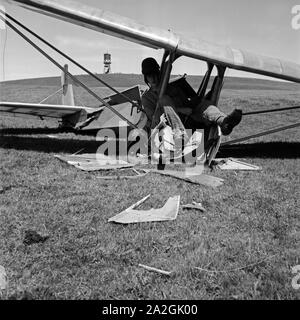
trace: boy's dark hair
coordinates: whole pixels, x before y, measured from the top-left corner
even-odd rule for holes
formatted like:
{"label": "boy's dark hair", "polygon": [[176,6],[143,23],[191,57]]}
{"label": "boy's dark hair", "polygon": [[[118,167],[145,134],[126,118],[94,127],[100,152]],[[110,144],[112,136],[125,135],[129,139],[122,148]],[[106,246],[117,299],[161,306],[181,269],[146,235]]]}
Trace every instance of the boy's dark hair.
{"label": "boy's dark hair", "polygon": [[142,62],[142,73],[144,76],[144,80],[147,85],[148,83],[148,82],[146,78],[147,75],[159,75],[160,71],[160,67],[155,59],[151,57],[147,57],[149,58],[145,58]]}
{"label": "boy's dark hair", "polygon": [[142,74],[145,75],[151,74],[155,74],[159,73],[160,69],[160,67],[155,59],[151,57],[147,58],[142,61]]}

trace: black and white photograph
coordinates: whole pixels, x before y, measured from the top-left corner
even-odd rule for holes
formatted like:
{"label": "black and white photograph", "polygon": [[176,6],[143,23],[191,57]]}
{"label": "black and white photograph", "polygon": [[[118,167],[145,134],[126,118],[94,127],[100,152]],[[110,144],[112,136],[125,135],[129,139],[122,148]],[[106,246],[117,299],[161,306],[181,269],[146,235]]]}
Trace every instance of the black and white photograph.
{"label": "black and white photograph", "polygon": [[300,300],[300,2],[296,0],[150,0],[1,0],[0,5],[0,300],[4,303],[13,300],[95,301],[92,312],[96,319],[120,317],[128,318],[163,315],[200,317],[202,300]]}

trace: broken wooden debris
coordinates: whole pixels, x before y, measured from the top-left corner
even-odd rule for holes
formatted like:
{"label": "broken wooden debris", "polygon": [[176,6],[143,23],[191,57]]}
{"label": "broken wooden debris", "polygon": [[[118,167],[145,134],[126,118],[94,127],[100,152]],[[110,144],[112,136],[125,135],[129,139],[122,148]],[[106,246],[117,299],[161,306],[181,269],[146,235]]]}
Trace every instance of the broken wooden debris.
{"label": "broken wooden debris", "polygon": [[186,176],[199,175],[201,175],[203,173],[204,169],[204,165],[203,163],[199,163],[193,166],[187,166],[185,169]]}
{"label": "broken wooden debris", "polygon": [[200,157],[203,155],[204,151],[204,136],[203,132],[197,131],[195,131],[189,140],[183,151],[183,154],[184,156],[190,153],[196,149],[201,146],[200,155],[197,156]]}
{"label": "broken wooden debris", "polygon": [[[176,150],[176,144],[175,142],[176,138],[175,138],[178,133],[181,138],[179,138],[180,142],[183,137],[181,133],[176,130],[172,130],[172,127],[166,126],[161,132],[163,133],[161,137],[163,141],[159,142],[158,136],[156,136],[157,141],[156,144],[160,152],[153,154],[154,159],[160,159],[160,153],[162,154],[162,158],[166,161],[174,160],[179,159],[185,157],[189,154],[191,154],[194,150],[198,149],[198,157],[204,153],[204,144],[203,133],[196,130],[186,143],[183,150]],[[186,136],[186,141],[188,138]],[[178,142],[178,137],[177,140]],[[196,158],[195,161],[196,163]]]}
{"label": "broken wooden debris", "polygon": [[258,166],[247,163],[237,159],[231,158],[219,158],[214,160],[214,164],[219,168],[222,170],[260,170],[262,169]]}
{"label": "broken wooden debris", "polygon": [[[170,126],[166,125],[154,139],[155,148],[157,151],[150,156],[157,161],[161,161],[163,163],[158,163],[158,170],[164,170],[165,163],[170,161],[174,161],[178,159],[185,158],[186,163],[196,163],[204,154],[204,145],[203,132],[195,131],[189,139],[186,133],[184,127],[179,130],[179,126],[177,129],[173,130]],[[189,157],[195,149],[196,151],[197,157]],[[184,144],[184,148],[182,151],[181,144],[183,138],[186,143]],[[183,129],[185,131],[180,131]]]}
{"label": "broken wooden debris", "polygon": [[150,194],[145,197],[134,204],[120,213],[110,218],[107,222],[112,222],[125,224],[134,223],[148,222],[163,221],[175,220],[177,217],[180,201],[180,195],[174,196],[175,197],[170,197],[162,208],[156,209],[151,208],[150,210],[135,210],[136,207],[145,201],[150,197]]}
{"label": "broken wooden debris", "polygon": [[207,159],[207,163],[209,167],[217,154],[221,143],[221,136],[222,138],[221,130],[220,126],[216,125],[218,126],[211,126],[209,133],[209,136],[205,147],[206,149]]}
{"label": "broken wooden debris", "polygon": [[191,183],[208,186],[213,187],[217,187],[223,184],[223,179],[209,175],[203,173],[199,175],[194,173],[190,174],[185,171],[167,170],[159,170],[151,169],[148,171],[172,177],[186,181]]}
{"label": "broken wooden debris", "polygon": [[138,265],[143,268],[144,268],[149,271],[155,272],[165,275],[170,276],[172,272],[163,270],[156,268],[141,264]]}
{"label": "broken wooden debris", "polygon": [[6,289],[8,285],[8,279],[5,268],[1,265],[0,266],[0,291]]}
{"label": "broken wooden debris", "polygon": [[187,204],[182,206],[183,209],[194,209],[199,210],[203,212],[207,211],[206,210],[199,201],[199,203],[198,203],[194,201],[190,204]]}
{"label": "broken wooden debris", "polygon": [[103,154],[95,153],[89,154],[85,154],[69,155],[61,156],[63,155],[55,155],[55,157],[79,169],[86,171],[106,170],[115,169],[125,168],[134,166],[134,164],[112,157],[107,156]]}
{"label": "broken wooden debris", "polygon": [[[141,172],[140,172],[133,168],[128,168],[131,169],[136,174],[132,175],[113,175],[99,176],[96,178],[107,180],[111,180],[130,179],[134,179],[142,177],[149,173],[144,170],[145,169],[140,169]],[[120,169],[120,171],[124,170],[124,168],[122,169]],[[127,170],[126,168],[125,170]]]}
{"label": "broken wooden debris", "polygon": [[198,176],[192,176],[188,178],[192,183],[195,183],[203,185],[212,187],[214,188],[222,185],[224,181],[224,179],[220,178],[205,174],[202,174]]}

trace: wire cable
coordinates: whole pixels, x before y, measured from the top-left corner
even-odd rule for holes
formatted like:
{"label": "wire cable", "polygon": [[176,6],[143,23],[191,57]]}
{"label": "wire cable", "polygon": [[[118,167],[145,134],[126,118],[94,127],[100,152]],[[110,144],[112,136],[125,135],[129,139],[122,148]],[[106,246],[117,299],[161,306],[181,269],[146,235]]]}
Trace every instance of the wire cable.
{"label": "wire cable", "polygon": [[8,30],[5,26],[4,24],[4,43],[3,48],[2,63],[3,76],[3,80],[4,82],[6,77],[5,74],[5,56],[6,52],[7,38],[7,34]]}
{"label": "wire cable", "polygon": [[[61,65],[55,60],[50,56],[42,49],[32,41],[19,30],[8,21],[0,15],[0,20],[5,21],[8,26],[30,44],[38,51],[43,55],[55,65],[64,72],[75,82],[79,83],[81,87],[82,87],[94,97],[110,110],[118,116],[123,120],[128,123],[130,127],[137,129],[139,129],[138,127],[125,117],[109,105],[105,100],[100,97],[83,83],[68,71],[66,71],[62,65]],[[1,10],[0,8],[0,12],[4,12]]]}
{"label": "wire cable", "polygon": [[38,103],[41,104],[56,94],[61,91],[62,91],[62,88],[59,88],[58,90],[45,98],[41,101]]}
{"label": "wire cable", "polygon": [[132,100],[122,93],[115,89],[98,77],[93,73],[81,65],[73,59],[55,47],[47,41],[31,30],[11,16],[5,12],[0,9],[0,12],[15,23],[21,27],[29,33],[35,37],[55,51],[67,59],[81,69],[87,73],[95,79],[103,84],[110,89],[116,93],[120,95],[129,102],[140,110],[141,108],[139,104]]}

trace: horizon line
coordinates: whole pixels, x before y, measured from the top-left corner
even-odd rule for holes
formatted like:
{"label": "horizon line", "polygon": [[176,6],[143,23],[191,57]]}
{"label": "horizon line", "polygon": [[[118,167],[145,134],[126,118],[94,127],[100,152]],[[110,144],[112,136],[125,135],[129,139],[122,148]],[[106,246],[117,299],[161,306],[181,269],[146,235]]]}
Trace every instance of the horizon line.
{"label": "horizon line", "polygon": [[[278,82],[296,84],[297,86],[297,83],[290,81],[268,77],[257,77],[259,78],[249,76],[245,76],[243,77],[234,75],[230,75],[228,76],[224,76],[224,78],[228,78],[247,79],[257,80],[268,81],[273,81]],[[0,80],[1,84],[14,81],[20,81],[33,80],[51,78],[59,78],[62,76],[58,75],[51,75],[47,76],[38,77],[24,78],[20,78],[5,80]],[[115,75],[128,75],[143,76],[139,73],[131,73],[115,72],[107,74],[94,72],[96,73],[93,74],[100,76]],[[188,73],[187,77],[202,77],[205,75],[189,74]],[[77,77],[80,76],[88,76],[92,77],[88,74],[75,74],[73,75]],[[173,76],[184,76],[181,74],[171,74],[171,78]]]}

